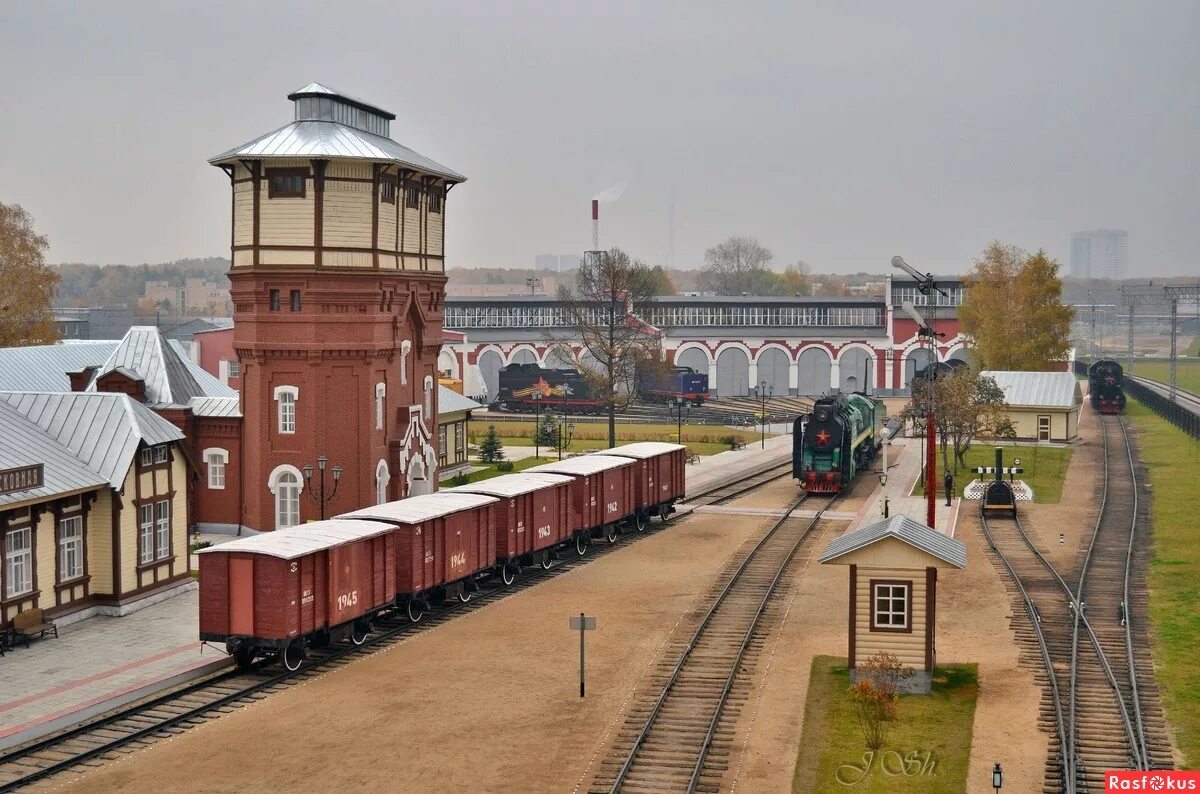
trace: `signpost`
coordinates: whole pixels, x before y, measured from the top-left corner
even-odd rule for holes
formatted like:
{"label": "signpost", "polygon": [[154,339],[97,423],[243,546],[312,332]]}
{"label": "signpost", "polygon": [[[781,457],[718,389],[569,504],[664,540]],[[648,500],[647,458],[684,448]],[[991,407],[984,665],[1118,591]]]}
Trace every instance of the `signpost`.
{"label": "signpost", "polygon": [[44,464],[39,464],[0,470],[0,494],[22,491],[42,487],[44,483]]}
{"label": "signpost", "polygon": [[590,617],[581,612],[578,617],[570,617],[570,626],[571,630],[578,630],[580,637],[580,698],[585,697],[585,632],[597,629],[597,622],[595,617]]}

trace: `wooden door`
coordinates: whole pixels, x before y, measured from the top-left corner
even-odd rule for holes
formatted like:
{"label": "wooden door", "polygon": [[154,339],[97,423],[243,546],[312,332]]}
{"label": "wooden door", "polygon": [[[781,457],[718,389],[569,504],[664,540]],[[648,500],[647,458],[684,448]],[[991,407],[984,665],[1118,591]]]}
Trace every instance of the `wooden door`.
{"label": "wooden door", "polygon": [[1051,439],[1051,417],[1048,415],[1038,415],[1038,441],[1047,441]]}
{"label": "wooden door", "polygon": [[231,557],[229,563],[229,591],[230,635],[254,636],[254,559],[249,557]]}

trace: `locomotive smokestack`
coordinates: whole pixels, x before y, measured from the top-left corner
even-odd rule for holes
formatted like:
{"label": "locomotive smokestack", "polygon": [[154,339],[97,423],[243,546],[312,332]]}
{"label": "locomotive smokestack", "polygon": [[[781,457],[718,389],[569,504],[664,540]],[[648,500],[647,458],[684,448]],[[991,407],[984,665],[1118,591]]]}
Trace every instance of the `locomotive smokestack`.
{"label": "locomotive smokestack", "polygon": [[599,206],[599,199],[592,199],[593,241],[592,251],[593,250],[599,251],[599,233],[598,228]]}
{"label": "locomotive smokestack", "polygon": [[1001,447],[995,447],[995,480],[1000,481],[1004,480],[1002,471],[1003,465],[1003,451]]}

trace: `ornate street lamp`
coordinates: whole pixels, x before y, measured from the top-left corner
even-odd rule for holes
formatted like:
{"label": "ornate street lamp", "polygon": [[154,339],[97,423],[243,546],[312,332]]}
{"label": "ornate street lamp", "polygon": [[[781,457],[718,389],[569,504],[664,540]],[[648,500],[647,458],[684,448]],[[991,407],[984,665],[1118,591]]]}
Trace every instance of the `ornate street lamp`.
{"label": "ornate street lamp", "polygon": [[[319,472],[319,490],[315,490],[311,487],[306,490],[319,505],[319,515],[321,520],[325,519],[325,505],[334,499],[342,473],[342,469],[339,464],[332,467],[333,487],[327,494],[325,476],[328,460],[326,456],[322,454],[317,459],[317,468]],[[303,468],[306,483],[311,485],[314,472],[312,464],[306,464]]]}
{"label": "ornate street lamp", "polygon": [[765,437],[766,421],[767,417],[766,412],[766,401],[773,391],[773,387],[764,380],[756,387],[761,409],[759,418],[761,430],[761,448],[765,450]]}
{"label": "ornate street lamp", "polygon": [[690,410],[691,404],[683,397],[677,394],[672,402],[671,407],[677,418],[677,442],[682,445],[682,424],[685,418],[690,415]]}
{"label": "ornate street lamp", "polygon": [[992,774],[992,785],[996,793],[1002,789],[1003,775],[1002,765],[999,762],[995,762]]}
{"label": "ornate street lamp", "polygon": [[535,390],[531,396],[535,404],[535,426],[534,430],[535,446],[535,459],[540,457],[540,404],[542,395],[540,391]]}
{"label": "ornate street lamp", "polygon": [[570,445],[575,428],[574,423],[568,420],[567,416],[564,412],[562,419],[560,434],[558,441],[558,460],[562,461],[563,451]]}

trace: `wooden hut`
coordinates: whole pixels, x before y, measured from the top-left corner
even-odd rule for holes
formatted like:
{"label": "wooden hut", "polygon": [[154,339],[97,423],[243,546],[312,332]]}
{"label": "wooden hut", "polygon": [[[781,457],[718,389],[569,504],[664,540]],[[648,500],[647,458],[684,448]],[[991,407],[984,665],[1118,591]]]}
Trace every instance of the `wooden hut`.
{"label": "wooden hut", "polygon": [[848,657],[852,677],[860,665],[880,651],[892,654],[913,672],[905,689],[917,692],[929,692],[936,653],[935,633],[938,568],[964,569],[967,554],[963,544],[921,523],[898,514],[886,520],[850,532],[831,542],[819,562],[849,566],[849,620]]}

